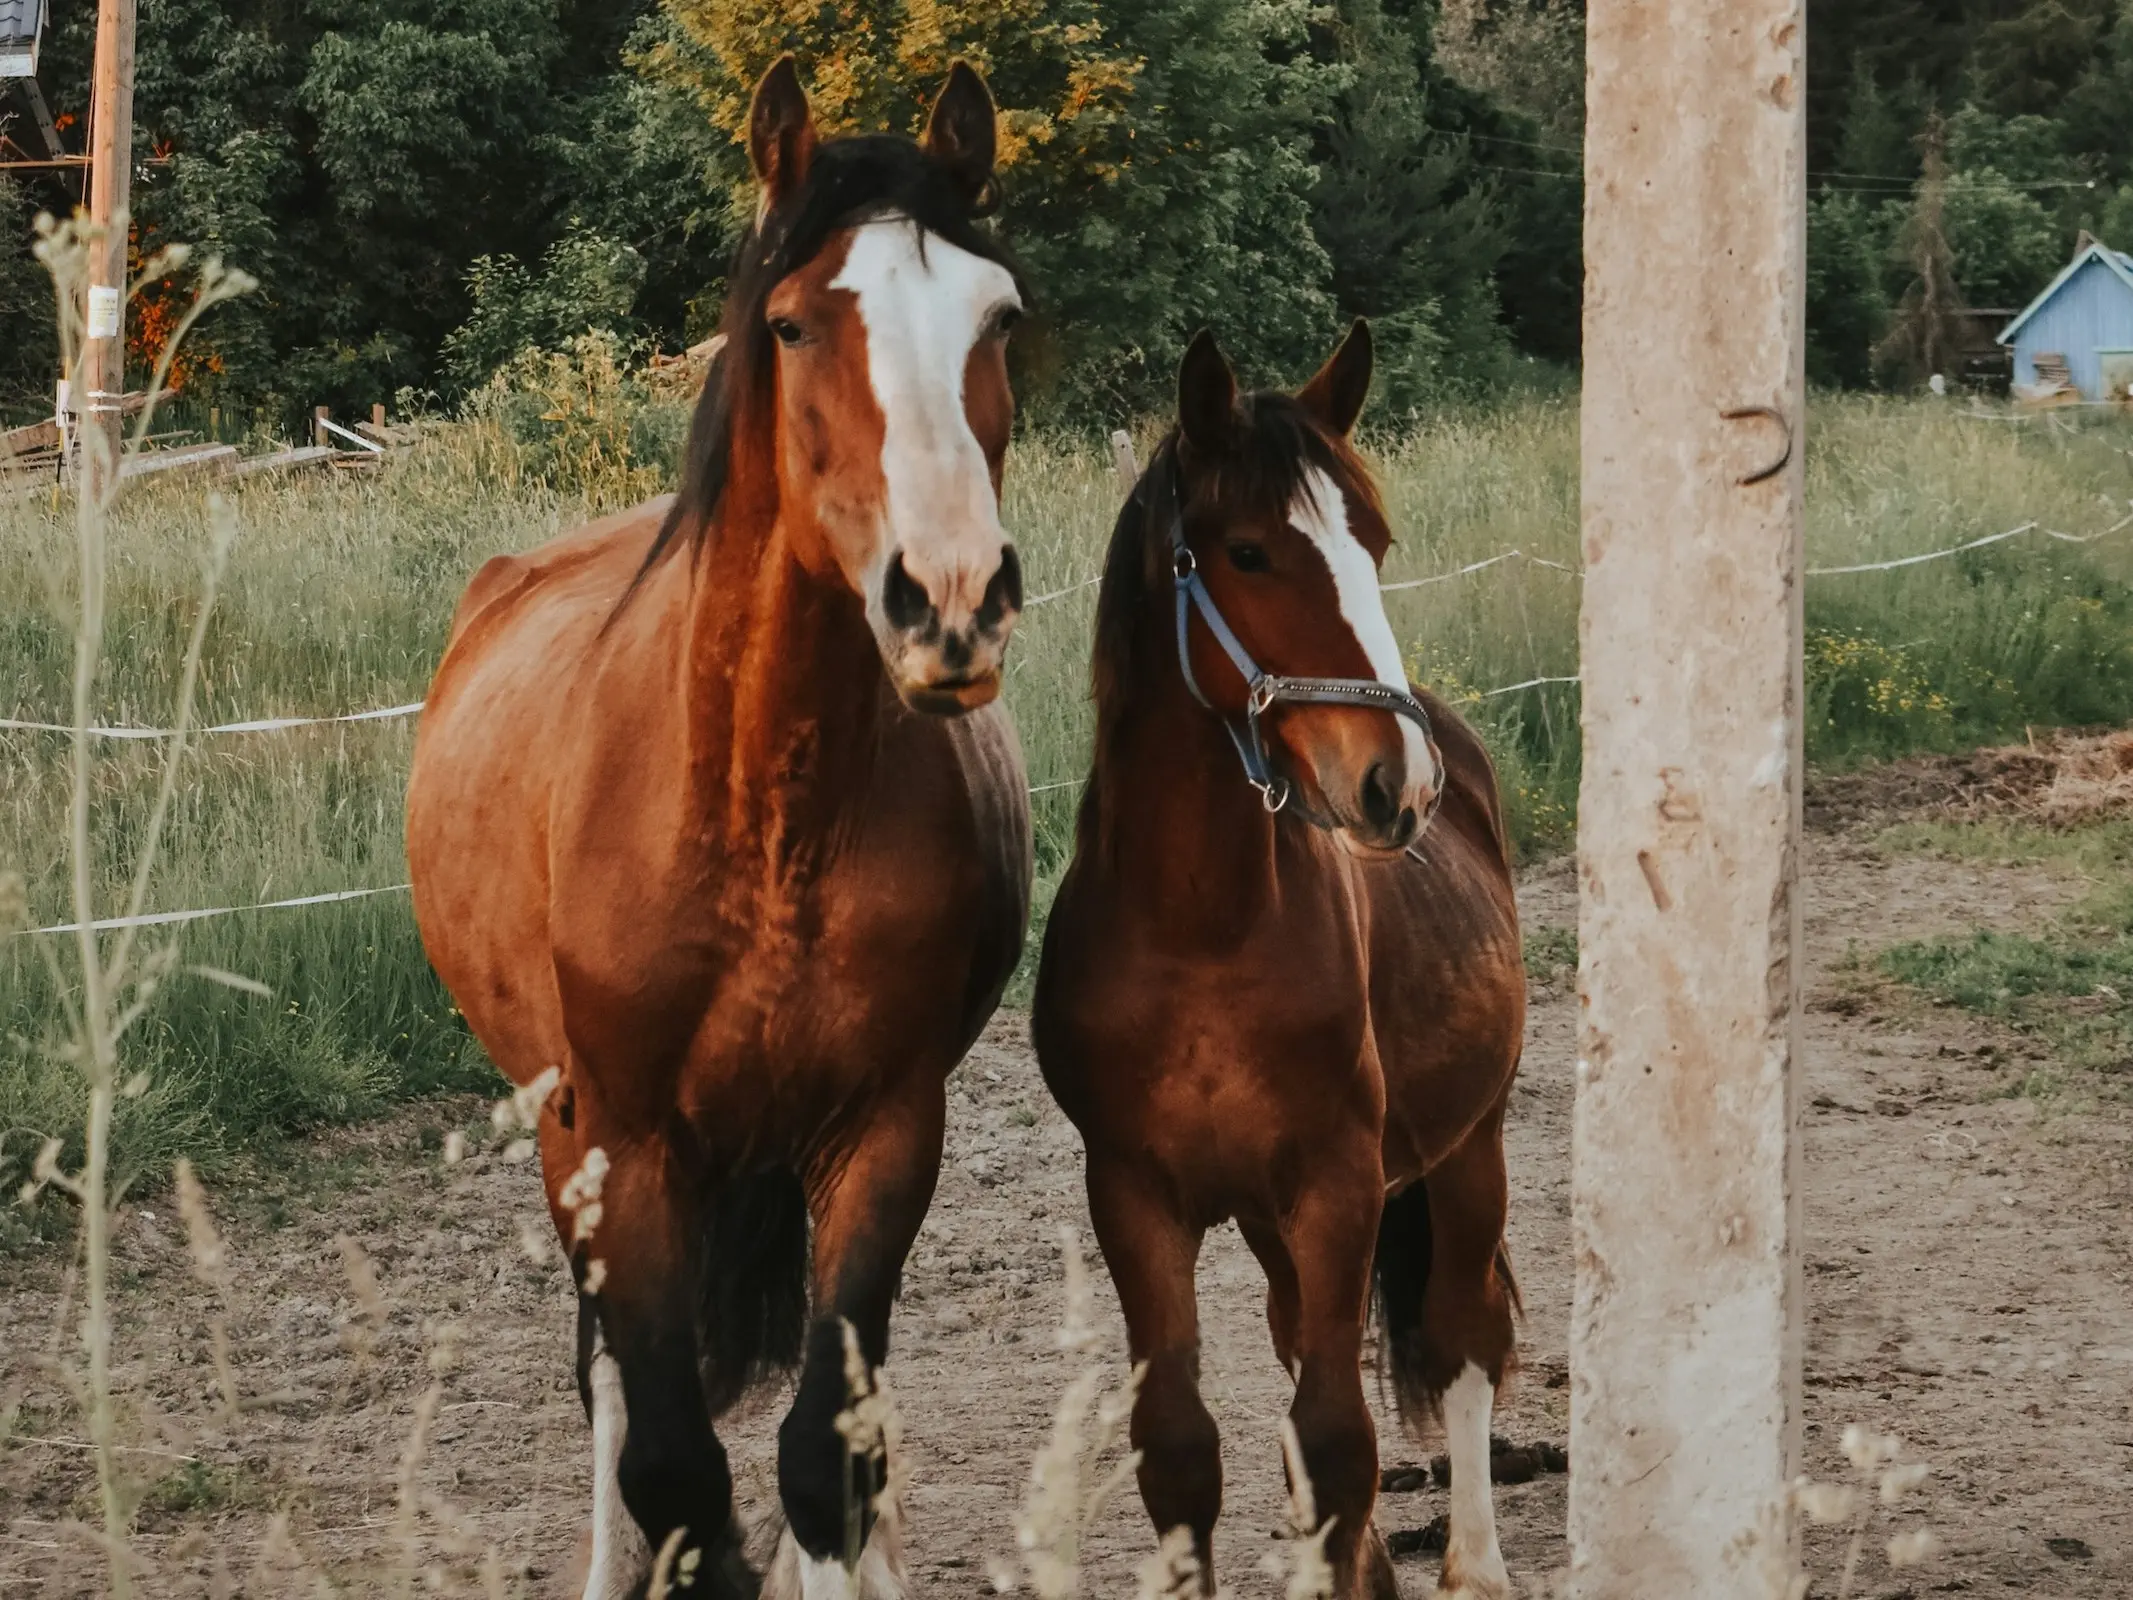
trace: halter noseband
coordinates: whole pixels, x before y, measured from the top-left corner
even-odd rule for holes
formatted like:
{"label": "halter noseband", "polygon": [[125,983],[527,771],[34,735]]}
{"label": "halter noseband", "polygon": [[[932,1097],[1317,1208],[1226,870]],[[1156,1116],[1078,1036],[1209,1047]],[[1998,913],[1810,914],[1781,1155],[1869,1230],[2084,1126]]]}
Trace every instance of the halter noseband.
{"label": "halter noseband", "polygon": [[1372,679],[1287,676],[1266,673],[1259,667],[1222,616],[1197,569],[1196,559],[1185,538],[1182,511],[1174,479],[1169,485],[1171,505],[1168,532],[1173,564],[1178,659],[1184,682],[1197,701],[1211,711],[1215,709],[1199,685],[1191,665],[1188,634],[1190,613],[1196,610],[1245,683],[1247,692],[1242,731],[1230,717],[1221,718],[1252,787],[1258,791],[1269,814],[1281,811],[1291,796],[1290,782],[1272,773],[1260,728],[1260,717],[1275,704],[1335,705],[1387,711],[1407,718],[1420,728],[1426,742],[1433,738],[1427,710],[1407,688]]}

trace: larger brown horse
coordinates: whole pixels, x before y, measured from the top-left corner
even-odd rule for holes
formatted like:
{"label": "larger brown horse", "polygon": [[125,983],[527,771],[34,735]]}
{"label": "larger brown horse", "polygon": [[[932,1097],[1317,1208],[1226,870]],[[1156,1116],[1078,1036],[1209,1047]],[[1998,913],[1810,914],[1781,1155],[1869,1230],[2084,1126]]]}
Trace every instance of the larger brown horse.
{"label": "larger brown horse", "polygon": [[1391,1379],[1409,1416],[1440,1409],[1449,1435],[1453,1499],[1440,1594],[1499,1600],[1510,1592],[1489,1501],[1489,1416],[1513,1349],[1514,1288],[1503,1246],[1507,1191],[1501,1131],[1522,1043],[1524,987],[1512,880],[1492,767],[1477,737],[1439,701],[1409,686],[1377,588],[1390,531],[1368,472],[1347,441],[1370,383],[1371,340],[1361,324],[1302,392],[1243,397],[1211,337],[1194,342],[1180,376],[1180,418],[1118,520],[1102,579],[1094,666],[1098,745],[1069,866],[1045,938],[1032,1025],[1046,1082],[1084,1137],[1091,1216],[1145,1373],[1131,1420],[1143,1498],[1159,1531],[1189,1528],[1208,1593],[1222,1486],[1216,1425],[1199,1396],[1195,1262],[1206,1230],[1233,1217],[1266,1272],[1272,1343],[1296,1385],[1291,1414],[1340,1597],[1398,1594],[1373,1518],[1379,1462],[1360,1366],[1374,1268]]}
{"label": "larger brown horse", "polygon": [[947,1075],[985,1023],[1017,961],[1026,925],[1031,851],[1022,757],[994,695],[1022,594],[997,502],[1013,407],[1002,352],[1020,301],[1015,277],[975,218],[993,182],[995,106],[978,75],[959,64],[935,105],[923,143],[886,135],[820,140],[789,58],[757,87],[749,141],[763,208],[734,260],[720,360],[695,417],[679,494],[482,568],[462,600],[421,727],[410,786],[408,844],[419,923],[430,957],[498,1066],[522,1086],[559,1070],[537,1125],[547,1189],[580,1286],[580,1385],[594,1428],[593,1598],[644,1591],[652,1553],[678,1536],[668,1570],[714,1596],[752,1593],[715,1418],[766,1368],[803,1364],[779,1437],[778,1482],[788,1526],[777,1569],[813,1600],[897,1585],[882,1451],[846,1441],[848,1327],[870,1377],[885,1355],[891,1302],[938,1177]]}

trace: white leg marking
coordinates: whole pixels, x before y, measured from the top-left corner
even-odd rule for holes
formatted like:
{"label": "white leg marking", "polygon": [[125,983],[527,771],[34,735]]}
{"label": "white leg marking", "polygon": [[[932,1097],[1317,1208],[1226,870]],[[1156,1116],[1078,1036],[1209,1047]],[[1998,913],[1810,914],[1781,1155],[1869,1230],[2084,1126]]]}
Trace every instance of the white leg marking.
{"label": "white leg marking", "polygon": [[789,1528],[784,1530],[763,1587],[763,1600],[903,1600],[906,1592],[902,1566],[902,1515],[900,1505],[889,1499],[877,1504],[877,1517],[855,1572],[836,1558],[819,1559],[809,1555],[797,1543]]}
{"label": "white leg marking", "polygon": [[[1377,566],[1349,525],[1346,499],[1338,484],[1321,468],[1310,468],[1290,512],[1291,523],[1310,538],[1330,568],[1341,612],[1379,681],[1404,689],[1409,685],[1399,648],[1384,608]],[[1435,787],[1439,779],[1421,728],[1403,716],[1400,720],[1410,788]]]}
{"label": "white leg marking", "polygon": [[1507,1600],[1512,1593],[1494,1525],[1490,1470],[1490,1432],[1494,1390],[1483,1370],[1469,1362],[1444,1395],[1443,1408],[1451,1470],[1447,1545],[1438,1595],[1466,1600]]}
{"label": "white leg marking", "polygon": [[627,1425],[620,1366],[602,1342],[596,1342],[590,1365],[594,1441],[593,1546],[584,1600],[620,1600],[650,1568],[652,1555],[644,1535],[624,1503],[619,1486],[619,1466]]}

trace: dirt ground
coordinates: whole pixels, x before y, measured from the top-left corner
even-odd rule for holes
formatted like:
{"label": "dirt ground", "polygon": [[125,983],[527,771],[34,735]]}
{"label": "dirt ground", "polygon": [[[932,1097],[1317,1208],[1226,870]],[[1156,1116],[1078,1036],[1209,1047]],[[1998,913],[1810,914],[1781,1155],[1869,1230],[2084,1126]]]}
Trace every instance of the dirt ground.
{"label": "dirt ground", "polygon": [[[2133,1597],[2133,1116],[2121,1101],[2018,1093],[2036,1063],[2025,1040],[1874,984],[1850,965],[1847,949],[1971,927],[2034,928],[2076,892],[2053,873],[1882,853],[1858,827],[1810,839],[1805,1100],[1806,1427],[1810,1470],[1840,1477],[1837,1436],[1852,1421],[1900,1434],[1936,1470],[1912,1510],[1874,1529],[1855,1594]],[[528,1259],[547,1231],[533,1168],[505,1160],[486,1130],[486,1106],[461,1101],[318,1139],[215,1201],[229,1235],[231,1348],[246,1410],[221,1423],[209,1327],[218,1303],[192,1279],[182,1225],[165,1195],[127,1206],[120,1230],[121,1377],[132,1466],[150,1487],[137,1541],[148,1593],[292,1594],[329,1569],[342,1593],[387,1590],[407,1549],[420,1549],[426,1587],[473,1591],[486,1548],[511,1593],[566,1594],[588,1502],[588,1438],[570,1375],[574,1307],[554,1251]],[[948,1163],[895,1326],[891,1369],[911,1447],[909,1565],[916,1593],[977,1596],[1013,1543],[1028,1467],[1077,1362],[1054,1341],[1062,1304],[1061,1227],[1087,1235],[1076,1138],[1041,1088],[1020,1014],[1003,1014],[952,1084]],[[52,1356],[69,1344],[76,1312],[66,1248],[56,1245],[0,1264],[0,1414],[20,1405],[0,1461],[0,1596],[98,1593],[102,1556],[74,1519],[94,1518],[90,1461]],[[1528,1307],[1521,1374],[1496,1424],[1513,1442],[1567,1442],[1568,1165],[1575,1002],[1565,973],[1538,985],[1511,1129],[1512,1241]],[[1276,1429],[1288,1394],[1265,1337],[1258,1269],[1227,1230],[1202,1258],[1206,1392],[1223,1429],[1229,1492],[1216,1550],[1225,1584],[1244,1597],[1279,1593],[1264,1569],[1283,1518]],[[1567,1478],[1549,1473],[1496,1492],[1505,1551],[1524,1594],[1544,1594],[1563,1561]],[[1127,1596],[1152,1540],[1131,1490],[1100,1516],[1084,1549],[1087,1594]],[[729,1430],[744,1496],[757,1511],[771,1501],[774,1394]],[[1563,863],[1528,876],[1521,893],[1529,929],[1572,925],[1575,889]],[[363,1243],[390,1309],[366,1356],[367,1313],[347,1274],[338,1235]],[[1879,1551],[1888,1532],[1925,1522],[1947,1553],[1913,1571],[1891,1572]],[[1445,1506],[1440,1488],[1387,1493],[1380,1514],[1388,1530],[1420,1530]],[[438,1385],[411,1523],[400,1488],[422,1395]],[[1841,1538],[1820,1530],[1808,1542],[1816,1594],[1836,1594]],[[1380,1409],[1385,1465],[1425,1464],[1436,1445],[1405,1439]],[[1098,1268],[1098,1310],[1114,1372],[1123,1364],[1116,1311]],[[481,1153],[447,1166],[436,1145],[453,1128],[472,1130]],[[1435,1556],[1400,1561],[1406,1592],[1430,1592]],[[287,1512],[288,1539],[268,1537],[273,1512]]]}

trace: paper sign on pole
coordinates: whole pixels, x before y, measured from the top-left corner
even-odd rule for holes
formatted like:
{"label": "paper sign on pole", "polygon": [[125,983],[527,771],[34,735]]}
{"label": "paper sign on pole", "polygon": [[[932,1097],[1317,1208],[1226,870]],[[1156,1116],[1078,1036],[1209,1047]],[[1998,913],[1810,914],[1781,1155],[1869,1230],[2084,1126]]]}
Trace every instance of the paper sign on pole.
{"label": "paper sign on pole", "polygon": [[93,340],[119,337],[121,329],[121,294],[115,286],[97,285],[89,288],[87,308],[87,337]]}

